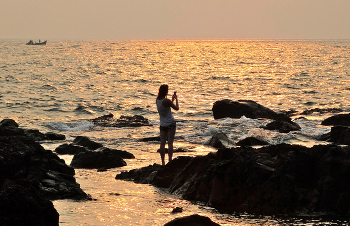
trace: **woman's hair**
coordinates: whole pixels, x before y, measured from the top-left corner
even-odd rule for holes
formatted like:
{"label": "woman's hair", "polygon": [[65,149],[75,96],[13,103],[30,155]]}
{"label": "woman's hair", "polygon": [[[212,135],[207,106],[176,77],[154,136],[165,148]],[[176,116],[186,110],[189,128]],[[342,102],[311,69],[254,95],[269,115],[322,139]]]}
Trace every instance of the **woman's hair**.
{"label": "woman's hair", "polygon": [[157,99],[161,99],[165,98],[165,97],[168,93],[168,85],[164,84],[160,86],[158,94]]}

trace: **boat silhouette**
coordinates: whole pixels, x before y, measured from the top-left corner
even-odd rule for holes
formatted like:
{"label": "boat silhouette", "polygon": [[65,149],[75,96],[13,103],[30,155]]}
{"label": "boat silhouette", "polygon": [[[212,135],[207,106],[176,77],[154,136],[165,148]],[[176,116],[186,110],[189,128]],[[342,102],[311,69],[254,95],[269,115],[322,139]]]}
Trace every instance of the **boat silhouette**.
{"label": "boat silhouette", "polygon": [[30,40],[30,41],[25,44],[28,45],[46,45],[47,40],[46,40],[43,42],[40,41],[40,39],[38,43],[34,42],[32,41],[34,40]]}

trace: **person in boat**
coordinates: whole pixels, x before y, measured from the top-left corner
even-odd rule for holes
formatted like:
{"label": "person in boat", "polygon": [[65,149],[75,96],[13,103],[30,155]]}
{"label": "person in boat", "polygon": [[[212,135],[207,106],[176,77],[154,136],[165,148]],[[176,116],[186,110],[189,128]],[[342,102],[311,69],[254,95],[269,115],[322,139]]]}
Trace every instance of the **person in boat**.
{"label": "person in boat", "polygon": [[[179,110],[179,105],[177,96],[175,91],[171,100],[167,98],[168,92],[168,85],[164,84],[160,86],[158,94],[156,101],[157,108],[160,118],[160,153],[162,165],[165,165],[165,147],[167,139],[168,141],[168,158],[169,162],[172,161],[173,151],[173,145],[176,129],[176,122],[172,114],[171,109],[172,108],[177,111]],[[175,100],[175,105],[174,103]]]}

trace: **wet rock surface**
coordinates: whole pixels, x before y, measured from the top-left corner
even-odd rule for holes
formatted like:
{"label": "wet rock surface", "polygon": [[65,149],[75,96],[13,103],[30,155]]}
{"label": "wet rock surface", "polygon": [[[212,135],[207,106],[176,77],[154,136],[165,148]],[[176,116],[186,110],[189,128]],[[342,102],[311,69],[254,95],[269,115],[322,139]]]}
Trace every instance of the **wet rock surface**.
{"label": "wet rock surface", "polygon": [[28,180],[20,180],[16,182],[12,181],[6,181],[3,185],[0,191],[0,224],[4,226],[16,225],[37,226],[59,226],[59,214],[54,207],[52,202],[44,198],[39,189],[36,186],[38,185]]}
{"label": "wet rock surface", "polygon": [[260,139],[253,137],[248,137],[238,142],[237,143],[238,146],[253,146],[268,145],[269,143]]}
{"label": "wet rock surface", "polygon": [[285,121],[291,121],[287,115],[281,113],[277,113],[272,110],[261,105],[251,100],[241,100],[235,101],[224,99],[225,100],[216,101],[213,105],[212,110],[214,119],[227,118],[225,117],[236,118],[240,118],[243,116],[254,119],[260,118],[264,118]]}
{"label": "wet rock surface", "polygon": [[236,146],[235,142],[228,138],[226,134],[220,131],[217,131],[208,142],[208,145],[217,148],[229,148],[234,147]]}
{"label": "wet rock surface", "polygon": [[321,136],[321,140],[327,141],[328,142],[332,142],[337,144],[350,145],[350,127],[344,126],[336,126],[332,127],[330,132]]}
{"label": "wet rock surface", "polygon": [[201,216],[197,214],[192,215],[179,218],[175,218],[175,219],[163,225],[166,226],[220,226],[220,225],[212,221],[209,217]]}
{"label": "wet rock surface", "polygon": [[54,151],[58,154],[70,154],[74,156],[70,165],[75,168],[95,169],[99,169],[99,170],[125,166],[128,164],[122,159],[134,159],[135,157],[132,153],[116,149],[112,149],[105,147],[101,144],[91,140],[87,137],[83,136],[77,136],[71,144],[63,144],[57,147]]}
{"label": "wet rock surface", "polygon": [[350,126],[350,114],[339,114],[330,117],[322,121],[321,125],[333,125],[346,126]]}
{"label": "wet rock surface", "polygon": [[269,130],[276,130],[280,132],[281,133],[288,133],[292,131],[297,131],[301,130],[301,127],[296,123],[291,121],[287,121],[275,120],[274,121],[269,123],[265,126],[262,128]]}
{"label": "wet rock surface", "polygon": [[89,120],[95,124],[93,125],[104,127],[119,127],[117,128],[124,127],[136,127],[147,126],[151,126],[151,125],[148,120],[142,116],[138,115],[130,116],[125,116],[121,115],[119,119],[115,118],[113,114],[109,114],[91,120]]}
{"label": "wet rock surface", "polygon": [[[18,128],[17,133],[10,133],[12,135],[0,136],[0,162],[1,172],[0,183],[4,183],[5,180],[15,181],[19,179],[36,180],[41,191],[46,198],[53,199],[61,199],[65,198],[78,199],[84,199],[88,198],[87,193],[83,192],[78,183],[77,184],[74,177],[75,173],[73,168],[65,164],[66,163],[50,150],[46,150],[32,138],[24,134],[20,128]],[[13,132],[10,127],[13,126],[1,126],[0,130],[4,131],[9,129]]]}
{"label": "wet rock surface", "polygon": [[125,161],[120,157],[120,153],[111,149],[106,148],[102,148],[102,149],[94,151],[90,151],[81,152],[77,154],[75,154],[70,165],[76,168],[97,169],[103,168],[106,169],[125,166],[127,165]]}
{"label": "wet rock surface", "polygon": [[74,178],[75,172],[73,168],[65,164],[66,163],[50,150],[45,150],[40,144],[36,142],[36,138],[27,134],[25,130],[20,128],[16,122],[7,118],[0,123],[0,219],[1,225],[59,225],[58,214],[50,200],[61,199],[66,199],[85,200],[90,198],[80,187]]}
{"label": "wet rock surface", "polygon": [[179,157],[170,162],[166,166],[154,165],[117,174],[116,179],[130,180],[140,183],[147,183],[159,187],[165,188],[171,193],[179,195],[184,199],[203,202],[221,211],[230,213],[239,212],[245,212],[253,214],[274,215],[289,215],[320,214],[334,216],[349,217],[350,205],[350,154],[350,148],[333,145],[320,145],[309,148],[297,145],[282,144],[266,146],[256,149],[249,147],[240,147],[228,149],[220,149],[215,153],[211,153],[205,156],[189,157]]}

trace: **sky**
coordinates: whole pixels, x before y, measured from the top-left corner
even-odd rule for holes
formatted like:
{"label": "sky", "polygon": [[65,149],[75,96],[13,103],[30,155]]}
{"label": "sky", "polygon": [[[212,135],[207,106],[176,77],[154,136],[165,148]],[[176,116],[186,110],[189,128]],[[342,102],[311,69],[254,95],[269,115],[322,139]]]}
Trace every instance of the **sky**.
{"label": "sky", "polygon": [[0,0],[0,38],[23,39],[39,39],[43,40],[50,39],[350,39],[350,0]]}

